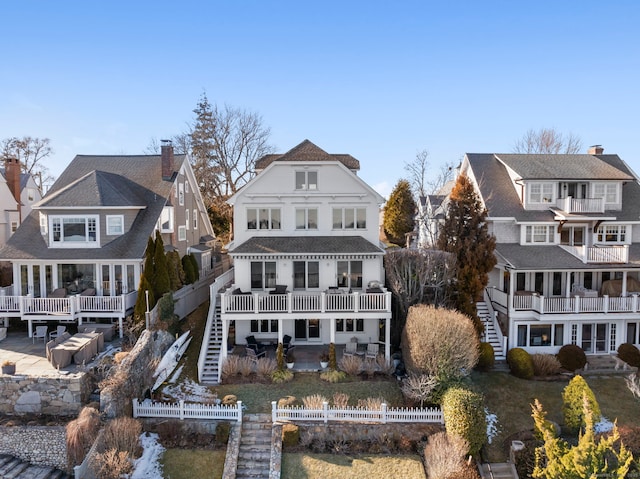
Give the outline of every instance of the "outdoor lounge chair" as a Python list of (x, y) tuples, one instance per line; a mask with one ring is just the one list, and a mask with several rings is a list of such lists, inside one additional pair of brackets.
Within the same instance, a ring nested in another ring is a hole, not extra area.
[(47, 339), (47, 332), (48, 328), (45, 324), (44, 326), (36, 326), (36, 329), (32, 337), (33, 342), (34, 344), (36, 339), (43, 339), (43, 343), (45, 343)]
[(288, 352), (288, 351), (293, 349), (294, 347), (295, 349), (295, 345), (291, 344), (292, 338), (290, 335), (284, 335), (283, 338), (283, 350), (285, 357)]
[(358, 343), (350, 341), (351, 342), (346, 343), (344, 353), (343, 351), (343, 356), (354, 356), (358, 353), (357, 352)]
[(51, 340), (56, 338), (62, 335), (66, 330), (66, 326), (64, 326), (58, 325), (56, 331), (51, 331), (49, 334), (49, 339)]
[(287, 285), (275, 285), (275, 289), (269, 292), (269, 294), (286, 294), (288, 293), (287, 289)]
[(365, 354), (365, 359), (371, 359), (375, 360), (377, 357), (379, 350), (379, 344), (368, 343), (367, 350)]
[(260, 354), (265, 352), (265, 348), (262, 344), (258, 343), (255, 337), (256, 336), (251, 335), (246, 337), (247, 347), (248, 348), (252, 349), (256, 354)]
[(246, 355), (253, 363), (257, 363), (258, 359), (261, 357), (266, 357), (266, 351), (263, 351), (259, 353), (257, 353), (251, 348), (247, 347), (246, 350)]
[(55, 289), (49, 296), (49, 298), (63, 298), (67, 296), (67, 292), (65, 288), (57, 288), (59, 289)]

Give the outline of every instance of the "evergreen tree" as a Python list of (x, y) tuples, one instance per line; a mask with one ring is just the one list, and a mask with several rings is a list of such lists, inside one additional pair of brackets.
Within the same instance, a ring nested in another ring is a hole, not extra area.
[(195, 280), (195, 276), (196, 272), (194, 270), (193, 264), (190, 259), (190, 255), (186, 255), (182, 257), (182, 264), (185, 275), (184, 284), (192, 284)]
[(453, 306), (460, 311), (473, 319), (479, 335), (483, 332), (484, 328), (482, 323), (477, 316), (475, 302), (481, 298), (483, 290), (488, 283), (488, 274), (496, 264), (496, 259), (494, 254), (495, 246), (495, 238), (488, 233), (488, 227), (486, 223), (487, 212), (483, 207), (474, 189), (473, 184), (466, 175), (460, 175), (450, 194), (446, 217), (438, 239), (438, 248), (454, 254), (457, 260), (457, 278), (452, 285), (452, 294)]
[(155, 274), (155, 265), (154, 261), (155, 257), (155, 243), (153, 237), (150, 236), (148, 239), (147, 246), (145, 252), (145, 257), (143, 270), (144, 274), (147, 278), (154, 278)]
[(179, 253), (176, 251), (171, 251), (166, 253), (167, 265), (171, 291), (176, 291), (182, 287), (182, 283), (181, 272), (184, 277), (184, 273), (182, 270), (182, 264), (180, 260)]
[(147, 309), (147, 300), (146, 291), (148, 291), (149, 311), (155, 306), (155, 297), (152, 289), (146, 278), (146, 274), (142, 273), (136, 301), (134, 308), (133, 318), (135, 323), (144, 324), (145, 320), (145, 313)]
[(194, 277), (194, 282), (199, 280), (199, 269), (200, 269), (197, 261), (194, 254), (189, 254), (189, 259), (192, 265)]
[(563, 402), (562, 410), (564, 419), (564, 425), (566, 429), (576, 434), (580, 428), (585, 426), (585, 421), (583, 404), (585, 397), (589, 404), (589, 408), (596, 423), (601, 417), (599, 405), (592, 390), (582, 376), (576, 374), (564, 389), (562, 394)]
[(154, 257), (155, 276), (152, 281), (155, 297), (159, 299), (166, 293), (170, 291), (170, 284), (167, 261), (164, 249), (163, 241), (159, 230), (156, 234)]
[(384, 217), (383, 224), (384, 232), (389, 242), (401, 246), (406, 246), (406, 234), (414, 231), (415, 219), (416, 205), (412, 195), (410, 185), (407, 180), (399, 180), (386, 203), (384, 211)]

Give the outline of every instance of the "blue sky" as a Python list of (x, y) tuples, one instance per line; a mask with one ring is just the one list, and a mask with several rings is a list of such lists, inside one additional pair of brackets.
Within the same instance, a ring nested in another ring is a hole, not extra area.
[(38, 1), (2, 2), (0, 101), (0, 138), (27, 135), (50, 138), (56, 153), (47, 165), (58, 175), (76, 154), (142, 154), (152, 138), (162, 138), (184, 131), (203, 90), (211, 101), (258, 111), (271, 129), (275, 151), (284, 152), (307, 138), (330, 153), (350, 153), (361, 161), (361, 177), (385, 196), (405, 173), (402, 165), (413, 160), (418, 150), (428, 149), (434, 172), (441, 163), (459, 160), (465, 152), (509, 152), (526, 130), (549, 127), (581, 137), (584, 145), (603, 144), (606, 153), (617, 153), (640, 173), (640, 2), (630, 1), (471, 1), (467, 2), (297, 1), (120, 2)]

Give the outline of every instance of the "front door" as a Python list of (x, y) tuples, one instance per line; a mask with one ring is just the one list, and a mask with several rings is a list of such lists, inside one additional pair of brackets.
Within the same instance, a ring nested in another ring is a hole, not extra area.
[(320, 338), (320, 319), (295, 319), (295, 340), (316, 340)]
[(582, 331), (581, 346), (585, 353), (590, 353), (603, 354), (608, 352), (609, 326), (607, 323), (586, 323), (582, 325)]

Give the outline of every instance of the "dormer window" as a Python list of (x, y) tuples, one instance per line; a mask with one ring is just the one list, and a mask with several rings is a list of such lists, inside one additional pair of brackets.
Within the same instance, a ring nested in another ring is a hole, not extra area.
[(98, 218), (96, 215), (80, 216), (72, 216), (62, 215), (60, 216), (54, 216), (50, 217), (50, 241), (52, 245), (71, 247), (95, 247), (99, 244), (98, 237)]
[(317, 190), (317, 171), (297, 171), (295, 174), (295, 182), (296, 180), (295, 189), (298, 190)]
[(528, 202), (531, 204), (544, 204), (553, 202), (554, 184), (552, 183), (530, 183), (528, 186)]
[(554, 231), (554, 226), (548, 225), (526, 225), (524, 228), (524, 244), (553, 244), (555, 236)]

